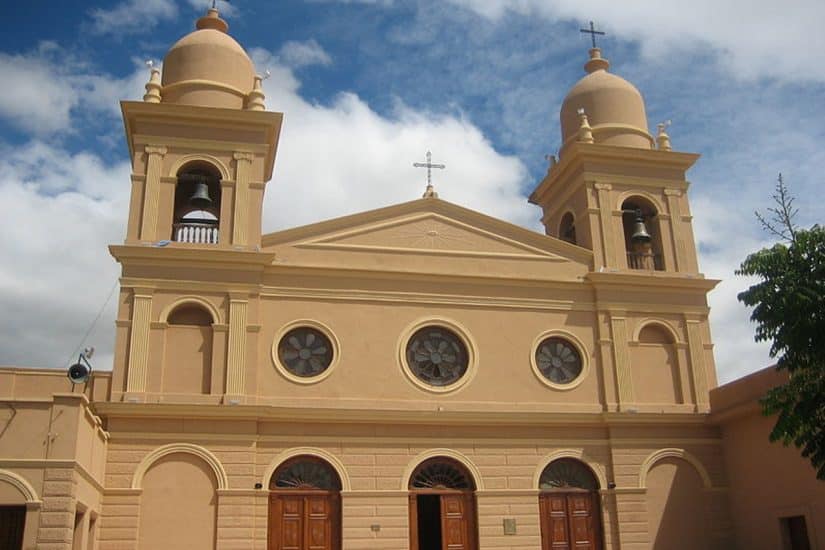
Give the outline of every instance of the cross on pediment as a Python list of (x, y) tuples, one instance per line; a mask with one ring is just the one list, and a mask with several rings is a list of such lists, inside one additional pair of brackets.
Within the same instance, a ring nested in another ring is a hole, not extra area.
[(424, 163), (416, 162), (412, 165), (417, 168), (427, 168), (427, 188), (423, 197), (437, 197), (437, 195), (434, 191), (432, 184), (431, 177), (432, 169), (445, 169), (447, 165), (441, 164), (436, 164), (432, 163), (432, 155), (430, 151), (427, 151), (426, 156), (426, 162)]

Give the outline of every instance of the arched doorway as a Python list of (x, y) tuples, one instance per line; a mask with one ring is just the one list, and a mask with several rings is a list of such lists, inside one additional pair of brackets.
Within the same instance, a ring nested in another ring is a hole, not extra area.
[(339, 476), (327, 462), (317, 457), (306, 455), (290, 458), (279, 466), (270, 478), (269, 523), (268, 550), (341, 550), (341, 516), (340, 493), (342, 485)]
[(465, 467), (457, 461), (446, 457), (435, 457), (422, 462), (413, 472), (409, 480), (410, 550), (478, 550), (477, 533), (475, 491), (475, 482)]
[(600, 550), (602, 546), (601, 514), (599, 504), (598, 481), (588, 466), (577, 460), (570, 458), (561, 458), (550, 463), (541, 474), (539, 484), (540, 494), (539, 499), (541, 519), (542, 550)]

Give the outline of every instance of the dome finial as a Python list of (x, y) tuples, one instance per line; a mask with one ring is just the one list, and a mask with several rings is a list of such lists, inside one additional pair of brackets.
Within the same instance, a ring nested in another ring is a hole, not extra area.
[(601, 56), (601, 48), (594, 47), (589, 50), (590, 59), (584, 66), (585, 71), (589, 74), (599, 70), (606, 70), (610, 67), (609, 61)]
[(594, 138), (592, 132), (592, 128), (589, 123), (587, 115), (584, 108), (579, 108), (577, 112), (580, 122), (580, 127), (578, 131), (577, 141), (587, 143), (594, 143)]
[(667, 128), (671, 123), (670, 119), (664, 122), (657, 125), (658, 133), (656, 140), (657, 144), (659, 150), (671, 151), (672, 149), (670, 138), (666, 131)]
[(145, 84), (146, 93), (143, 97), (144, 102), (155, 103), (161, 103), (161, 88), (162, 90), (160, 71), (154, 64), (154, 60), (147, 60), (146, 64), (150, 71), (150, 80)]
[(220, 18), (218, 10), (216, 6), (216, 2), (213, 0), (212, 7), (209, 8), (206, 15), (198, 19), (196, 23), (196, 29), (200, 30), (203, 29), (213, 29), (224, 33), (228, 33), (228, 25), (224, 19)]

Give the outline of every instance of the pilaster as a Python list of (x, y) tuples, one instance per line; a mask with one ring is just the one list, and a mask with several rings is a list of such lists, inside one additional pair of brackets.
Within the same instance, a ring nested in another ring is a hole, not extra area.
[(249, 184), (251, 168), (254, 157), (252, 153), (235, 152), (233, 156), (236, 162), (236, 173), (233, 230), (233, 245), (244, 246), (248, 244), (248, 230), (249, 222), (248, 217), (250, 196), (249, 198)]
[(612, 209), (610, 202), (610, 192), (613, 186), (608, 183), (595, 183), (594, 186), (597, 192), (600, 221), (600, 229), (601, 241), (604, 257), (605, 267), (614, 268), (618, 268), (614, 243), (615, 243), (611, 213)]
[(167, 152), (167, 147), (149, 145), (145, 147), (145, 152), (147, 156), (147, 166), (145, 180), (145, 190), (144, 194), (142, 222), (140, 234), (141, 240), (148, 241), (157, 241), (158, 212), (160, 201), (160, 182), (163, 158)]
[(247, 293), (230, 293), (229, 331), (227, 361), (226, 394), (228, 400), (239, 400), (245, 393), (245, 374), (247, 330), (246, 330), (249, 301)]
[(625, 410), (629, 404), (634, 402), (633, 384), (629, 361), (628, 340), (626, 318), (611, 312), (610, 316), (614, 355), (614, 363), (618, 390), (619, 410)]
[(672, 239), (672, 247), (674, 251), (675, 264), (674, 271), (686, 271), (688, 264), (684, 241), (681, 230), (682, 228), (681, 214), (679, 204), (679, 199), (682, 195), (682, 191), (677, 189), (664, 189), (669, 215), (670, 231)]
[(127, 399), (129, 394), (144, 394), (146, 390), (149, 344), (149, 337), (153, 294), (151, 289), (134, 288), (129, 359), (127, 369)]
[(695, 395), (695, 401), (698, 412), (707, 412), (709, 409), (709, 400), (707, 378), (705, 370), (704, 353), (701, 331), (702, 320), (685, 315), (685, 320), (688, 338), (688, 352), (690, 359), (691, 373)]

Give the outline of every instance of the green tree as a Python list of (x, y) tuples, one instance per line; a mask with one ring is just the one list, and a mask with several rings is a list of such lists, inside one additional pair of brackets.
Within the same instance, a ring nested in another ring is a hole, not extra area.
[(773, 199), (775, 206), (769, 209), (767, 217), (757, 213), (757, 217), (764, 229), (780, 239), (779, 243), (749, 255), (737, 271), (738, 275), (756, 276), (760, 281), (739, 294), (738, 300), (753, 309), (750, 319), (756, 323), (755, 341), (771, 341), (770, 356), (777, 358), (776, 369), (789, 371), (788, 382), (771, 390), (762, 400), (764, 415), (778, 415), (770, 436), (771, 441), (782, 441), (785, 445), (794, 444), (816, 469), (818, 478), (825, 480), (825, 229), (816, 224), (807, 230), (796, 226), (794, 220), (797, 210), (793, 205), (794, 201), (780, 174)]

